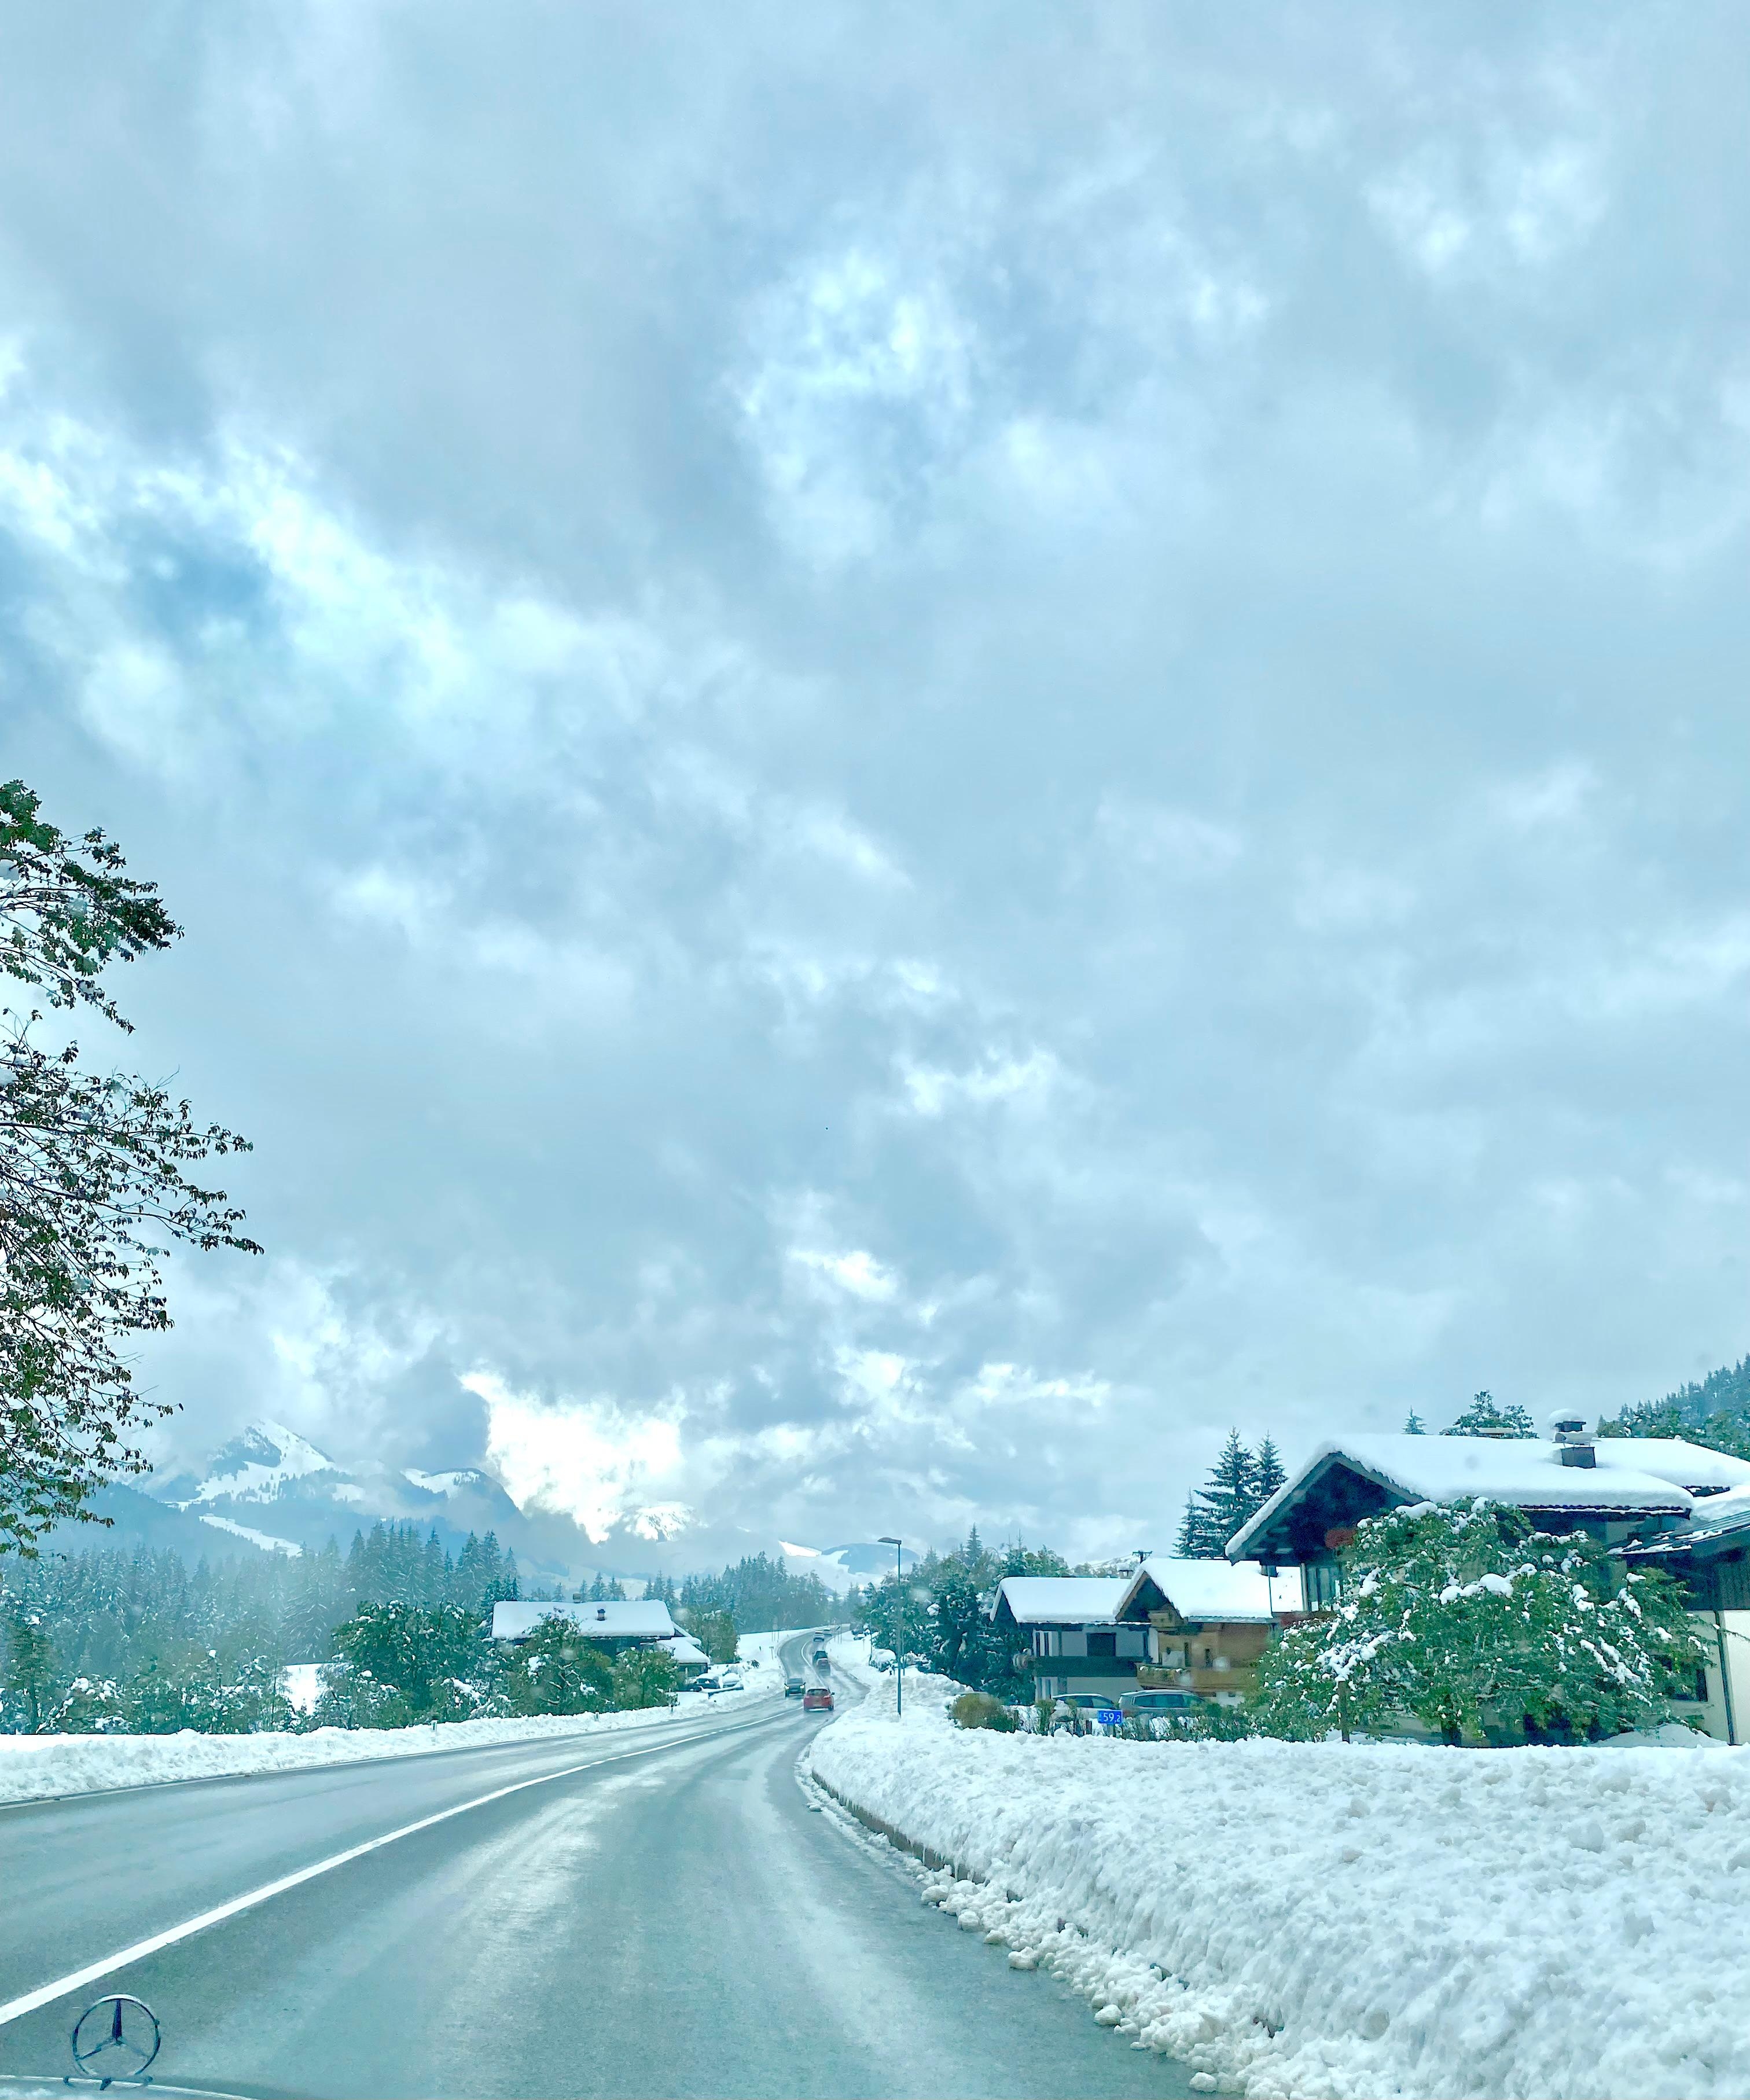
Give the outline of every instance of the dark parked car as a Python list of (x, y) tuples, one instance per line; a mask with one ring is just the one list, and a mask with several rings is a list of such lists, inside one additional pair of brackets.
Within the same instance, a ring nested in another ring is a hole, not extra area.
[(1188, 1714), (1204, 1710), (1208, 1702), (1192, 1692), (1176, 1690), (1150, 1690), (1123, 1695), (1118, 1704), (1126, 1718), (1144, 1718)]

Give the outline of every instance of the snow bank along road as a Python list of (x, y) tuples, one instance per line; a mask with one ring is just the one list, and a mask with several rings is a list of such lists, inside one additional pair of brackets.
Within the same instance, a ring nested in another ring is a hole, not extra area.
[(837, 1793), (963, 1870), (927, 1888), (967, 1926), (994, 1935), (1017, 1965), (1048, 1968), (1078, 1987), (1117, 2030), (1184, 2058), (1199, 2089), (1250, 2094), (1625, 2100), (1739, 2100), (1750, 2091), (1750, 1751), (1614, 1747), (1470, 1751), (1399, 1745), (1158, 1744), (957, 1732), (937, 1700), (908, 1696), (902, 1723), (885, 1686), (808, 1747), (813, 1773)]
[[(1021, 1975), (919, 1900), (915, 1879), (811, 1813), (793, 1766), (815, 1723), (771, 1698), (659, 1731), (536, 1740), (434, 1755), (31, 1802), (0, 1811), (0, 2074), (59, 2073), (76, 2010), (107, 1990), (133, 1991), (156, 2010), (167, 2034), (156, 2077), (244, 2094), (582, 2095), (1184, 2094), (1181, 2068), (1098, 2030), (1084, 2002), (1051, 1979)], [(119, 1950), (161, 1941), (122, 1968), (8, 2018), (7, 2010)], [(338, 1855), (345, 1862), (179, 1938), (181, 1926)]]
[(556, 1716), (436, 1724), (378, 1732), (323, 1728), (307, 1734), (202, 1735), (189, 1730), (167, 1736), (0, 1736), (0, 1804), (138, 1786), (370, 1762), (558, 1738), (574, 1748), (584, 1736), (673, 1727), (707, 1711), (718, 1714), (758, 1700), (771, 1687), (762, 1687), (707, 1702), (703, 1695), (681, 1695), (679, 1711), (635, 1710), (586, 1718)]

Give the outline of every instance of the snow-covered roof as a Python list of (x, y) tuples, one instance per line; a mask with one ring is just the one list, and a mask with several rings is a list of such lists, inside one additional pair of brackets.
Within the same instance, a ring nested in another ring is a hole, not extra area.
[(677, 1633), (666, 1604), (659, 1599), (597, 1603), (497, 1603), (493, 1607), (492, 1635), (495, 1639), (525, 1639), (545, 1617), (565, 1617), (572, 1621), (586, 1636), (602, 1639), (672, 1639)]
[(1139, 1592), (1150, 1582), (1181, 1618), (1189, 1621), (1216, 1622), (1272, 1621), (1274, 1617), (1270, 1584), (1255, 1565), (1203, 1559), (1183, 1559), (1162, 1556), (1144, 1561), (1126, 1587), (1117, 1612), (1120, 1617), (1131, 1610)]
[(1691, 1531), (1722, 1529), (1750, 1523), (1750, 1485), (1703, 1498), (1696, 1505), (1688, 1529)]
[(1518, 1507), (1688, 1512), (1693, 1506), (1692, 1489), (1750, 1485), (1750, 1463), (1677, 1439), (1601, 1438), (1595, 1442), (1596, 1464), (1591, 1468), (1563, 1465), (1557, 1445), (1536, 1440), (1362, 1434), (1325, 1443), (1228, 1543), (1229, 1559), (1245, 1559), (1276, 1517), (1333, 1461), (1346, 1463), (1412, 1499), (1441, 1502), (1475, 1494)]
[(999, 1585), (998, 1608), (1004, 1601), (1016, 1623), (1076, 1626), (1113, 1623), (1128, 1584), (1123, 1577), (1008, 1577)]
[(680, 1635), (661, 1643), (677, 1664), (690, 1665), (704, 1665), (708, 1664), (709, 1657), (696, 1643), (685, 1635)]

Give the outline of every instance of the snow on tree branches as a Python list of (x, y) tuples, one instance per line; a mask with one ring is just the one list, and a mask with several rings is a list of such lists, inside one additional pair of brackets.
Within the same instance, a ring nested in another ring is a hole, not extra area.
[(1522, 1440), (1535, 1438), (1536, 1432), (1528, 1412), (1520, 1403), (1512, 1403), (1503, 1409), (1488, 1390), (1476, 1392), (1470, 1403), (1443, 1434), (1448, 1436), (1482, 1436)]
[[(42, 1012), (0, 1009), (0, 1551), (33, 1551), (34, 1541), (60, 1519), (87, 1515), (82, 1505), (104, 1476), (147, 1469), (130, 1433), (171, 1406), (141, 1396), (117, 1348), (123, 1338), (170, 1326), (160, 1264), (167, 1242), (259, 1252), (223, 1192), (189, 1178), (183, 1169), (249, 1147), (232, 1132), (196, 1124), (189, 1105), (152, 1082), (83, 1070), (77, 1043), (46, 1050), (30, 1039)], [(99, 981), (107, 965), (167, 947), (179, 934), (151, 885), (126, 876), (121, 852), (98, 831), (72, 841), (41, 818), (37, 797), (18, 781), (0, 784), (0, 973), (41, 994), (51, 1009), (88, 1006), (125, 1030), (130, 1026)]]
[(1466, 1739), (1568, 1740), (1646, 1727), (1670, 1718), (1667, 1697), (1675, 1674), (1691, 1674), (1704, 1649), (1674, 1588), (1662, 1576), (1624, 1573), (1603, 1546), (1582, 1533), (1558, 1537), (1532, 1532), (1519, 1512), (1478, 1498), (1452, 1505), (1418, 1504), (1364, 1521), (1342, 1557), (1341, 1601), (1335, 1612), (1293, 1626), (1264, 1657), (1254, 1716), (1264, 1733), (1303, 1738), (1377, 1729), (1391, 1715), (1412, 1715), (1450, 1745)]

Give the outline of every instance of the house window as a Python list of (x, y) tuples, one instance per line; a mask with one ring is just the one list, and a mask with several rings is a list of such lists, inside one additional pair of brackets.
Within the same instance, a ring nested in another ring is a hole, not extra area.
[(1087, 1652), (1091, 1657), (1116, 1657), (1117, 1650), (1115, 1632), (1090, 1632), (1087, 1636)]
[(1311, 1612), (1334, 1609), (1340, 1598), (1340, 1569), (1335, 1562), (1315, 1562), (1303, 1564), (1302, 1573), (1304, 1608)]

